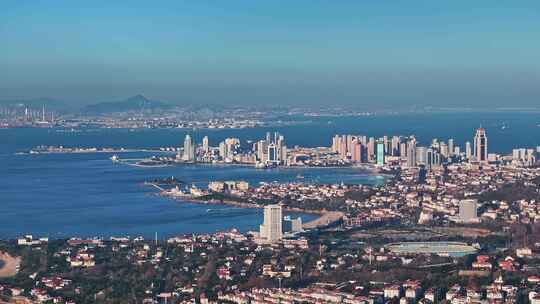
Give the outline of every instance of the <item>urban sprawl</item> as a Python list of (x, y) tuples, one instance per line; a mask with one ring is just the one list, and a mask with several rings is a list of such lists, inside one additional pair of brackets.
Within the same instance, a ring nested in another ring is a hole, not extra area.
[(531, 167), (536, 164), (536, 156), (540, 151), (540, 146), (533, 148), (518, 148), (513, 150), (511, 155), (502, 155), (494, 153), (488, 153), (488, 141), (485, 129), (479, 127), (474, 137), (473, 144), (467, 140), (463, 149), (451, 139), (446, 142), (433, 139), (429, 146), (421, 146), (414, 136), (405, 137), (399, 136), (376, 138), (372, 137), (352, 135), (335, 135), (332, 139), (331, 147), (323, 147), (311, 148), (295, 146), (290, 148), (286, 145), (284, 136), (276, 132), (268, 132), (265, 139), (258, 140), (247, 149), (242, 147), (240, 138), (226, 138), (216, 147), (210, 147), (208, 136), (204, 136), (200, 145), (195, 144), (191, 135), (186, 135), (184, 141), (183, 148), (162, 148), (162, 150), (177, 151), (176, 160), (180, 162), (227, 163), (254, 164), (258, 167), (293, 166), (341, 166), (365, 164), (373, 164), (380, 168), (395, 169), (420, 168), (428, 171), (445, 166), (464, 164), (470, 167), (476, 167), (490, 165), (506, 165)]
[[(0, 301), (23, 303), (224, 303), (251, 304), (276, 303), (453, 303), (540, 303), (540, 167), (536, 159), (539, 148), (517, 148), (509, 156), (490, 152), (486, 130), (479, 127), (471, 141), (460, 147), (451, 138), (445, 142), (434, 139), (429, 145), (423, 146), (413, 136), (377, 138), (351, 135), (335, 135), (330, 147), (308, 148), (288, 147), (282, 134), (273, 133), (243, 149), (238, 138), (229, 138), (212, 148), (206, 136), (198, 146), (188, 134), (182, 148), (172, 150), (175, 154), (174, 160), (163, 157), (152, 161), (181, 163), (212, 162), (252, 164), (260, 168), (280, 166), (359, 166), (386, 173), (386, 182), (379, 185), (287, 183), (265, 183), (251, 185), (244, 181), (212, 181), (205, 190), (192, 186), (184, 190), (178, 184), (154, 182), (162, 195), (209, 204), (213, 203), (262, 208), (265, 216), (259, 231), (241, 232), (234, 230), (209, 234), (177, 236), (166, 240), (122, 237), (57, 239), (35, 238), (30, 235), (0, 243), (4, 265), (0, 270)], [(317, 213), (321, 218), (306, 223), (286, 215), (290, 211)]]

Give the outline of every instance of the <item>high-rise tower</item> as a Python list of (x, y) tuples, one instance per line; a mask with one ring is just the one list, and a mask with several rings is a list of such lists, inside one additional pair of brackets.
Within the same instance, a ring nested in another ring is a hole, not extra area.
[(281, 205), (268, 205), (264, 207), (264, 223), (260, 227), (260, 236), (267, 241), (272, 242), (279, 241), (282, 237), (283, 234), (282, 229), (282, 209)]
[(455, 151), (454, 151), (455, 149), (454, 144), (454, 140), (455, 139), (452, 138), (448, 139), (448, 143), (449, 157), (452, 157), (453, 156)]
[(355, 139), (354, 141), (353, 139), (351, 150), (351, 158), (352, 162), (357, 163), (363, 162), (362, 161), (362, 144), (358, 141), (360, 140)]
[[(268, 132), (267, 134), (266, 141), (259, 142), (264, 146), (265, 155), (264, 160), (268, 165), (276, 165), (274, 166), (285, 164), (287, 159), (287, 148), (285, 144), (285, 140), (283, 136), (276, 132), (272, 134)], [(260, 155), (258, 155), (258, 159), (262, 161), (263, 157)]]
[(484, 128), (480, 127), (480, 128), (476, 130), (476, 133), (474, 139), (474, 154), (477, 162), (486, 163), (488, 162), (488, 148), (487, 137), (486, 132)]
[(417, 165), (417, 161), (416, 148), (417, 150), (416, 144), (416, 140), (413, 136), (407, 143), (407, 147), (406, 145), (407, 151), (406, 155), (407, 157), (407, 167), (414, 167)]
[(465, 144), (465, 158), (469, 161), (471, 161), (472, 153), (471, 144), (468, 140)]
[(195, 151), (192, 139), (190, 135), (188, 134), (187, 134), (184, 141), (184, 145), (183, 160), (186, 161), (194, 161), (195, 159)]
[(209, 140), (208, 136), (204, 136), (202, 142), (203, 151), (206, 153), (210, 152), (209, 151)]
[(384, 140), (379, 140), (378, 142), (377, 140), (376, 151), (376, 162), (378, 166), (383, 166), (385, 163), (385, 144)]

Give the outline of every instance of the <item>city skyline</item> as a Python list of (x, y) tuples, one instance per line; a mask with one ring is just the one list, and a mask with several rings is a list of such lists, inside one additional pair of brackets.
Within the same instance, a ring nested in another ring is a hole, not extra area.
[[(40, 145), (25, 151), (12, 147), (0, 154), (9, 172), (3, 179), (6, 213), (0, 213), (4, 238), (0, 243), (9, 252), (0, 252), (0, 297), (14, 300), (72, 302), (92, 302), (103, 287), (92, 282), (89, 276), (97, 277), (106, 286), (126, 286), (115, 293), (105, 292), (98, 297), (113, 300), (131, 298), (154, 302), (218, 304), (221, 300), (245, 304), (247, 298), (271, 304), (295, 296), (307, 303), (318, 303), (322, 297), (337, 299), (330, 304), (339, 304), (345, 296), (350, 303), (365, 304), (389, 301), (430, 303), (444, 299), (462, 303), (498, 300), (508, 304), (523, 296), (537, 301), (535, 260), (539, 251), (539, 235), (527, 230), (538, 231), (540, 216), (538, 186), (540, 174), (537, 158), (540, 148), (534, 140), (526, 147), (514, 145), (511, 153), (502, 154), (491, 148), (491, 129), (480, 127), (467, 133), (464, 151), (462, 140), (455, 140), (453, 135), (417, 140), (416, 134), (373, 136), (371, 132), (325, 136), (321, 130), (329, 125), (325, 122), (316, 128), (310, 125), (301, 135), (324, 137), (327, 146), (301, 147), (284, 135), (267, 128), (255, 128), (252, 139), (236, 137), (242, 130), (213, 130), (113, 129), (11, 128), (1, 134), (25, 134), (26, 139), (43, 143), (51, 135), (65, 143), (74, 138), (90, 147)], [(492, 283), (478, 290), (475, 279), (463, 273), (493, 275)], [(162, 147), (143, 146), (166, 131), (172, 140)], [(125, 148), (120, 144), (132, 141), (140, 147)], [(164, 283), (148, 287), (148, 277)], [(110, 139), (116, 144), (107, 148), (102, 139)], [(339, 288), (345, 284), (357, 286), (346, 291)], [(527, 283), (518, 285), (511, 277)], [(164, 272), (181, 274), (168, 277)]]
[(0, 200), (0, 303), (43, 304), (131, 303), (160, 304), (540, 304), (540, 41), (538, 37), (540, 2), (531, 0), (511, 2), (453, 0), (445, 2), (425, 1), (282, 0), (190, 1), (32, 1), (6, 0), (0, 3)]
[[(257, 168), (272, 168), (284, 166), (341, 166), (365, 164), (374, 164), (378, 167), (384, 167), (390, 165), (396, 165), (411, 168), (420, 166), (428, 170), (439, 168), (443, 166), (461, 162), (476, 163), (482, 165), (503, 161), (505, 156), (495, 152), (489, 153), (487, 132), (485, 128), (479, 127), (475, 132), (473, 139), (474, 145), (474, 155), (471, 149), (470, 141), (466, 141), (464, 150), (452, 137), (442, 141), (436, 137), (432, 138), (430, 144), (420, 145), (415, 135), (404, 136), (400, 135), (376, 137), (364, 135), (333, 135), (329, 149), (322, 147), (313, 148), (301, 147), (297, 145), (289, 149), (285, 144), (285, 137), (277, 132), (266, 132), (265, 139), (247, 141), (247, 146), (242, 144), (241, 139), (233, 137), (226, 138), (216, 147), (211, 147), (207, 134), (202, 139), (202, 144), (195, 143), (189, 133), (185, 135), (183, 149), (177, 152), (176, 161), (180, 160), (187, 163), (199, 162), (204, 163), (228, 163), (253, 164)], [(519, 162), (532, 166), (536, 161), (536, 153), (540, 150), (540, 146), (535, 148), (513, 148), (512, 153), (512, 162)], [(175, 151), (170, 147), (165, 149)]]

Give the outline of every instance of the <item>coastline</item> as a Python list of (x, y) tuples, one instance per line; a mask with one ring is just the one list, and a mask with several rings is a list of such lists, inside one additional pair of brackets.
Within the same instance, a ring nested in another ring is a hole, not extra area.
[(0, 278), (4, 278), (11, 277), (17, 274), (21, 261), (21, 257), (14, 257), (8, 254), (9, 253), (0, 252), (0, 259), (3, 263), (4, 264), (0, 264)]
[[(330, 165), (326, 166), (294, 165), (291, 166), (281, 165), (273, 167), (263, 167), (259, 168), (253, 163), (244, 163), (210, 162), (191, 162), (187, 163), (181, 162), (175, 162), (171, 160), (172, 163), (167, 163), (152, 165), (145, 165), (133, 164), (120, 160), (119, 164), (144, 168), (158, 168), (169, 167), (179, 165), (199, 165), (232, 167), (236, 166), (241, 167), (255, 167), (255, 169), (263, 170), (280, 169), (292, 169), (290, 170), (307, 169), (357, 169), (387, 177), (391, 177), (394, 175), (384, 172), (380, 172), (374, 164), (369, 164), (353, 165), (355, 164), (340, 166)], [(85, 148), (78, 147), (74, 148), (67, 148), (64, 150), (39, 151), (33, 150), (13, 153), (16, 155), (39, 155), (62, 154), (82, 154), (105, 153), (115, 153), (119, 154), (130, 153), (152, 153), (173, 154), (177, 152), (148, 148), (103, 148), (95, 150), (91, 150), (94, 148)]]
[[(330, 224), (340, 220), (344, 217), (345, 213), (338, 211), (316, 210), (311, 210), (299, 208), (282, 207), (285, 212), (295, 212), (302, 213), (320, 215), (315, 219), (310, 221), (302, 224), (303, 229), (312, 229), (324, 227)], [(168, 196), (168, 197), (178, 201), (181, 201), (199, 204), (222, 205), (232, 206), (242, 208), (257, 208), (259, 209), (264, 208), (264, 205), (260, 205), (256, 204), (238, 202), (230, 200), (203, 200), (194, 198), (186, 197), (172, 197)]]
[(63, 150), (45, 150), (41, 151), (32, 149), (27, 151), (17, 152), (13, 153), (16, 155), (38, 155), (61, 154), (82, 154), (105, 153), (164, 153), (168, 153), (170, 154), (174, 152), (169, 151), (165, 151), (157, 149), (133, 148), (125, 148), (127, 149), (119, 148), (87, 148), (78, 147), (74, 148), (66, 148)]
[[(253, 163), (239, 163), (235, 162), (231, 163), (223, 162), (174, 162), (166, 166), (175, 166), (192, 165), (214, 167), (238, 167), (253, 168), (259, 170), (272, 170), (277, 169), (282, 170), (321, 169), (321, 170), (332, 169), (356, 169), (371, 173), (375, 173), (382, 176), (386, 177), (390, 177), (395, 176), (392, 174), (378, 171), (375, 165), (371, 164), (356, 165), (338, 166), (311, 166), (307, 165), (303, 166), (299, 165), (280, 165), (272, 167), (258, 167)], [(159, 167), (159, 165), (149, 165), (148, 167)], [(121, 164), (130, 165), (130, 164), (120, 162)]]

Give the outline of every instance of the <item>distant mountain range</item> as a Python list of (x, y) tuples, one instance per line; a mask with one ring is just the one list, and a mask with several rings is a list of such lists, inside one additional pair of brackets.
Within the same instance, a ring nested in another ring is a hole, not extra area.
[(140, 94), (139, 94), (120, 101), (104, 102), (99, 103), (85, 106), (82, 111), (86, 113), (97, 114), (118, 112), (139, 111), (161, 109), (165, 109), (170, 107), (170, 105), (166, 103), (159, 101), (151, 100)]
[(39, 109), (45, 106), (46, 110), (50, 111), (51, 110), (64, 112), (62, 111), (68, 111), (73, 110), (73, 107), (67, 103), (60, 101), (48, 98), (36, 98), (34, 99), (25, 99), (3, 100), (0, 101), (0, 106), (17, 107), (23, 108), (26, 107), (35, 109), (39, 108)]
[(4, 100), (0, 100), (0, 106), (24, 108), (26, 107), (36, 109), (46, 108), (46, 111), (69, 112), (80, 112), (90, 114), (99, 114), (119, 112), (140, 111), (162, 109), (166, 109), (171, 107), (171, 105), (161, 101), (151, 100), (140, 94), (118, 101), (102, 102), (81, 107), (75, 104), (48, 98), (22, 99)]

